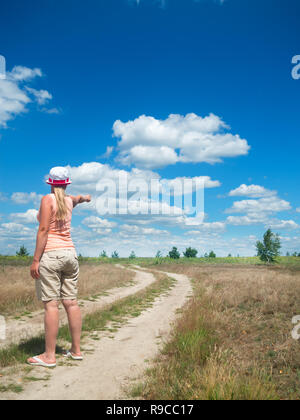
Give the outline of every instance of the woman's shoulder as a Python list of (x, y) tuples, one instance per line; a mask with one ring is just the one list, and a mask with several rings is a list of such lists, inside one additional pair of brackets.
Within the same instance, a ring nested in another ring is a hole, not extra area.
[(44, 196), (43, 196), (41, 200), (41, 207), (44, 203), (44, 205), (50, 205), (48, 204), (52, 205), (54, 203), (55, 199), (55, 195), (53, 194), (49, 194)]
[(43, 200), (46, 201), (50, 201), (55, 199), (55, 194), (49, 194), (45, 195), (42, 199), (43, 202)]

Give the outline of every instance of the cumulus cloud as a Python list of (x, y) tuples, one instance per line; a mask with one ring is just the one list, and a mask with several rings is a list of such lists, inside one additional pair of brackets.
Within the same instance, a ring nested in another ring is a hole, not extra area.
[(118, 182), (120, 178), (127, 179), (130, 184), (131, 181), (140, 180), (145, 181), (145, 188), (149, 186), (153, 180), (159, 180), (162, 185), (166, 188), (171, 188), (185, 181), (191, 181), (195, 186), (204, 184), (205, 188), (215, 188), (221, 185), (220, 181), (216, 180), (212, 180), (210, 176), (186, 177), (179, 177), (171, 179), (163, 179), (158, 173), (148, 170), (142, 170), (135, 168), (129, 171), (116, 169), (107, 164), (102, 164), (98, 162), (89, 162), (76, 167), (67, 166), (73, 183), (70, 188), (71, 193), (84, 193), (88, 192), (95, 193), (97, 188), (97, 184), (103, 180), (110, 180), (114, 182)]
[(231, 191), (230, 190), (229, 196), (235, 197), (236, 196), (242, 196), (256, 198), (268, 197), (273, 196), (277, 194), (277, 193), (278, 192), (269, 190), (262, 186), (256, 185), (250, 185), (242, 184), (241, 186)]
[(91, 216), (86, 218), (81, 222), (85, 225), (92, 229), (97, 229), (101, 228), (101, 229), (105, 228), (106, 229), (110, 229), (116, 227), (117, 225), (116, 223), (108, 221), (109, 220), (98, 218), (100, 217), (93, 216)]
[(0, 226), (0, 237), (1, 241), (6, 240), (11, 240), (15, 239), (20, 241), (34, 239), (36, 234), (35, 230), (32, 229), (27, 227), (20, 223), (10, 222), (12, 223), (2, 223)]
[(300, 213), (300, 208), (298, 208), (297, 207), (296, 212)]
[(122, 164), (129, 166), (133, 165), (144, 168), (149, 169), (156, 169), (175, 164), (179, 161), (177, 153), (172, 148), (164, 146), (160, 146), (154, 147), (148, 146), (138, 145), (131, 148), (128, 154), (122, 156), (119, 159)]
[(170, 235), (170, 232), (166, 230), (157, 229), (153, 228), (145, 228), (140, 226), (134, 225), (125, 224), (120, 226), (120, 236), (124, 238), (125, 237), (137, 236), (144, 235), (150, 235), (161, 236)]
[(19, 82), (28, 81), (33, 79), (37, 77), (42, 77), (42, 73), (41, 69), (38, 68), (32, 69), (22, 66), (15, 66), (12, 71), (7, 74), (7, 78), (14, 81)]
[(266, 227), (269, 227), (273, 229), (298, 229), (299, 227), (299, 226), (295, 221), (291, 220), (279, 220), (273, 219), (275, 220), (268, 221)]
[(38, 211), (34, 209), (30, 209), (26, 211), (28, 212), (22, 213), (12, 213), (10, 216), (10, 218), (14, 220), (16, 222), (24, 224), (33, 224), (38, 223), (37, 218)]
[(203, 118), (191, 112), (185, 116), (172, 114), (165, 120), (159, 120), (150, 116), (143, 115), (133, 121), (123, 122), (119, 120), (114, 123), (113, 130), (113, 136), (120, 139), (118, 143), (119, 154), (116, 160), (127, 166), (133, 165), (145, 169), (153, 169), (160, 168), (180, 162), (187, 163), (200, 163), (205, 162), (211, 164), (219, 162), (228, 157), (236, 157), (248, 154), (250, 147), (247, 142), (238, 135), (227, 132), (230, 128), (223, 122), (221, 118), (213, 114)]
[(226, 229), (226, 223), (224, 222), (213, 222), (207, 223), (203, 222), (196, 230), (189, 231), (185, 234), (190, 235), (198, 235), (203, 233), (204, 232), (224, 232)]
[(226, 219), (226, 223), (231, 225), (238, 226), (242, 226), (255, 225), (259, 224), (266, 223), (268, 219), (265, 214), (249, 214), (251, 215), (241, 216), (230, 216)]
[(7, 72), (5, 79), (0, 79), (0, 128), (7, 128), (7, 122), (19, 115), (28, 112), (28, 105), (33, 102), (36, 102), (41, 105), (52, 99), (52, 95), (48, 92), (44, 90), (38, 90), (30, 88), (26, 83), (30, 83), (34, 79), (43, 75), (41, 70), (37, 68), (35, 69), (19, 66), (15, 66), (11, 72)]
[(21, 192), (17, 192), (12, 194), (11, 199), (14, 203), (19, 204), (27, 204), (31, 202), (32, 202), (36, 205), (38, 205), (40, 202), (43, 196), (34, 192), (28, 193)]
[(238, 216), (232, 215), (227, 217), (226, 222), (228, 225), (241, 226), (257, 225), (262, 224), (266, 227), (270, 227), (276, 229), (295, 229), (299, 227), (293, 220), (285, 220), (271, 219), (270, 217), (275, 213), (287, 211), (291, 209), (290, 203), (279, 198), (274, 191), (271, 191), (259, 186), (250, 186), (242, 185), (237, 189), (232, 191), (230, 195), (233, 196), (243, 195), (256, 196), (262, 196), (262, 198), (256, 199), (236, 201), (231, 208), (226, 210), (225, 213), (245, 213), (244, 215)]
[(182, 195), (182, 190), (186, 194), (191, 194), (199, 189), (203, 188), (202, 187), (207, 189), (220, 187), (221, 183), (217, 180), (213, 180), (207, 176), (197, 177), (179, 177), (172, 179), (161, 179), (161, 183), (164, 189), (168, 190), (173, 188), (175, 196), (177, 194)]
[[(117, 211), (113, 214), (120, 220), (131, 220), (134, 214), (133, 224), (149, 224), (155, 222), (169, 224), (175, 224), (182, 227), (194, 225), (198, 226), (201, 222), (202, 214), (197, 213), (198, 209), (193, 200), (193, 194), (204, 186), (208, 188), (216, 188), (222, 184), (217, 180), (213, 180), (209, 176), (187, 177), (179, 177), (172, 179), (164, 179), (156, 172), (134, 168), (129, 171), (115, 169), (109, 165), (96, 162), (89, 162), (77, 167), (68, 167), (73, 183), (69, 190), (71, 194), (81, 194), (92, 193), (93, 199), (91, 203), (80, 206), (80, 210), (76, 209), (76, 214), (82, 214), (87, 211), (106, 217), (107, 213), (107, 199), (109, 199), (110, 206)], [(106, 189), (105, 185), (112, 185), (112, 188)], [(185, 207), (181, 206), (183, 195)], [(198, 217), (187, 217), (196, 214)], [(116, 195), (118, 188), (120, 194)]]
[(267, 197), (256, 200), (245, 200), (234, 202), (233, 207), (227, 210), (226, 209), (226, 213), (248, 213), (258, 215), (271, 213), (276, 212), (286, 211), (291, 209), (290, 203), (275, 196), (270, 196), (272, 197)]
[(73, 193), (88, 193), (86, 192), (96, 193), (98, 183), (104, 180), (110, 180), (117, 183), (120, 178), (127, 179), (129, 181), (140, 179), (149, 182), (153, 179), (159, 179), (160, 177), (158, 174), (151, 171), (140, 170), (135, 168), (130, 171), (127, 171), (116, 169), (107, 164), (102, 164), (98, 162), (88, 162), (76, 167), (67, 166), (73, 183), (69, 190)]

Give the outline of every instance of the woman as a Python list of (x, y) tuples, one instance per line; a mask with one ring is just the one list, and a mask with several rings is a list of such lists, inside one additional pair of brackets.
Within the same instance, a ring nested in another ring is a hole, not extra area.
[(71, 183), (66, 168), (56, 167), (51, 170), (50, 177), (47, 182), (51, 187), (51, 193), (42, 199), (38, 219), (40, 223), (33, 263), (31, 267), (31, 275), (36, 281), (37, 298), (44, 303), (45, 311), (45, 332), (46, 350), (44, 354), (28, 359), (28, 363), (33, 366), (56, 367), (56, 344), (59, 327), (59, 303), (61, 300), (67, 313), (72, 340), (72, 348), (64, 356), (78, 360), (83, 360), (80, 348), (82, 322), (81, 313), (77, 300), (77, 286), (79, 271), (78, 258), (71, 237), (71, 222), (73, 208), (78, 204), (91, 201), (91, 195), (74, 197), (66, 195), (66, 188)]

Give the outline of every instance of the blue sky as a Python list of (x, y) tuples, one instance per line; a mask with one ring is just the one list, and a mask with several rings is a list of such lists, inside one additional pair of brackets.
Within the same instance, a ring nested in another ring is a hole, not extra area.
[(283, 251), (300, 251), (299, 228), (300, 221), (299, 174), (299, 107), (300, 81), (292, 78), (292, 57), (300, 54), (299, 14), (300, 6), (298, 0), (227, 0), (223, 2), (215, 0), (139, 0), (36, 1), (13, 0), (1, 5), (0, 26), (0, 54), (6, 58), (7, 76), (0, 85), (0, 253), (11, 254), (23, 243), (33, 252), (37, 226), (35, 218), (41, 196), (49, 192), (43, 180), (52, 166), (69, 166), (73, 182), (71, 193), (90, 193), (97, 199), (96, 184), (103, 176), (114, 179), (121, 170), (146, 180), (159, 177), (167, 182), (179, 178), (207, 177), (204, 224), (182, 217), (129, 216), (105, 217), (98, 213), (94, 203), (75, 212), (73, 234), (78, 251), (86, 255), (97, 255), (105, 248), (109, 253), (117, 249), (124, 257), (134, 249), (138, 255), (152, 256), (159, 249), (166, 253), (173, 244), (182, 250), (189, 245), (196, 247), (200, 254), (215, 249), (218, 255), (254, 255), (256, 241), (269, 226), (282, 237)]

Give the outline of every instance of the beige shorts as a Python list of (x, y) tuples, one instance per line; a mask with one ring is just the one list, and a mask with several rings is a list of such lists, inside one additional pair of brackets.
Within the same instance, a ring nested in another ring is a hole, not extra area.
[(78, 288), (79, 264), (77, 255), (74, 248), (69, 249), (59, 249), (44, 253), (40, 262), (40, 277), (36, 282), (36, 290), (38, 299), (42, 301), (47, 302), (54, 300), (77, 300)]

